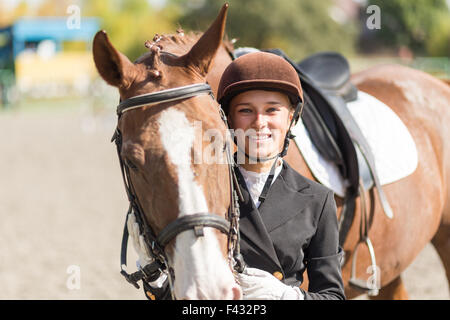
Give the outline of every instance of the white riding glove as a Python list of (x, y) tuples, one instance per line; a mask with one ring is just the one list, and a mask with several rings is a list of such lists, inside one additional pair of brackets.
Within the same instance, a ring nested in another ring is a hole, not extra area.
[(237, 275), (237, 283), (241, 286), (243, 293), (243, 300), (304, 300), (304, 296), (298, 287), (293, 287), (286, 285), (269, 273), (263, 270), (246, 267), (243, 272)]

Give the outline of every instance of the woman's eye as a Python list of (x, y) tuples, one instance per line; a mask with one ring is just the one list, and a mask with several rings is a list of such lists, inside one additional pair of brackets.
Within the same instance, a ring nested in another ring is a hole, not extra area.
[(246, 109), (241, 109), (237, 112), (242, 113), (249, 113), (253, 111), (250, 109), (244, 108)]
[(277, 107), (271, 107), (267, 109), (266, 112), (271, 113), (276, 112), (281, 108)]

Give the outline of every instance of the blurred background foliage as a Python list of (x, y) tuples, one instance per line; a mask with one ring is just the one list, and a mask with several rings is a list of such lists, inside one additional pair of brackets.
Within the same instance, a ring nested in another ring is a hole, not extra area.
[[(437, 56), (450, 56), (450, 19), (449, 0), (282, 0), (228, 0), (229, 8), (226, 32), (229, 39), (237, 39), (236, 46), (251, 46), (259, 48), (281, 48), (291, 57), (298, 59), (318, 51), (333, 50), (348, 55), (383, 52), (395, 55), (399, 49), (406, 48), (416, 55)], [(155, 33), (173, 33), (179, 26), (186, 30), (204, 31), (214, 19), (225, 1), (221, 0), (43, 0), (24, 1), (6, 0), (0, 3), (0, 26), (10, 24), (20, 16), (67, 16), (66, 7), (74, 4), (80, 6), (82, 17), (93, 16), (101, 18), (101, 27), (106, 30), (117, 47), (133, 60), (145, 51), (144, 41), (152, 38)], [(370, 5), (380, 6), (381, 29), (370, 30), (365, 26), (369, 15), (365, 9)], [(16, 4), (8, 6), (7, 2)]]
[(450, 1), (442, 0), (392, 0), (388, 1), (382, 0), (370, 0), (367, 5), (378, 5), (381, 9), (381, 28), (372, 34), (364, 33), (369, 35), (361, 42), (363, 51), (372, 51), (378, 48), (390, 48), (397, 49), (403, 47), (408, 48), (417, 55), (428, 56), (450, 56), (450, 16), (449, 5)]
[(96, 0), (92, 1), (83, 1), (82, 7), (84, 16), (92, 16), (101, 18), (101, 25), (102, 29), (106, 30), (115, 46), (121, 50), (133, 61), (146, 51), (144, 44), (146, 40), (153, 38), (154, 34), (158, 33), (162, 34), (167, 33), (173, 33), (177, 21), (180, 15), (179, 8), (168, 2), (161, 8), (146, 0), (113, 0), (109, 1), (101, 0)]
[[(237, 40), (236, 46), (250, 46), (258, 48), (281, 48), (290, 56), (297, 59), (317, 51), (334, 50), (348, 54), (354, 53), (355, 48), (355, 40), (358, 34), (357, 21), (350, 20), (340, 23), (334, 20), (330, 16), (333, 3), (329, 0), (319, 1), (291, 0), (272, 1), (250, 0), (243, 1), (237, 0), (228, 0), (230, 5), (227, 23), (227, 37)], [(182, 13), (180, 20), (181, 25), (191, 29), (205, 30), (213, 17), (217, 14), (224, 1), (219, 0), (209, 1), (192, 0), (191, 3), (197, 3), (196, 7), (190, 4)], [(187, 2), (182, 0), (174, 0), (181, 7)]]
[[(319, 51), (337, 51), (348, 58), (353, 73), (381, 63), (399, 63), (428, 72), (442, 79), (450, 79), (450, 0), (211, 0), (0, 0), (0, 106), (12, 105), (29, 97), (33, 99), (73, 97), (95, 97), (99, 101), (103, 101), (105, 96), (112, 96), (111, 100), (117, 100), (98, 75), (93, 64), (91, 48), (93, 36), (98, 28), (106, 31), (115, 47), (129, 57), (133, 61), (147, 51), (144, 45), (146, 40), (152, 40), (155, 34), (173, 34), (180, 28), (188, 31), (205, 31), (214, 19), (225, 2), (229, 3), (226, 36), (229, 40), (235, 40), (234, 47), (253, 47), (261, 49), (280, 48), (295, 62)], [(88, 36), (78, 41), (70, 38), (72, 34), (67, 25), (73, 7), (78, 8), (80, 19), (86, 21), (95, 16), (95, 27), (89, 28), (88, 23), (82, 24), (79, 31), (89, 30)], [(27, 17), (33, 17), (35, 31), (33, 36), (26, 41), (14, 34), (14, 28), (26, 24)], [(46, 39), (41, 36), (49, 30), (64, 40)], [(371, 28), (369, 21), (374, 22), (373, 18), (378, 19), (379, 28)], [(378, 8), (379, 16), (369, 10), (371, 6)], [(17, 51), (19, 41), (22, 47), (17, 55)], [(107, 100), (103, 104), (114, 104)], [(40, 33), (40, 38), (32, 38)], [(15, 38), (18, 42), (7, 40)]]

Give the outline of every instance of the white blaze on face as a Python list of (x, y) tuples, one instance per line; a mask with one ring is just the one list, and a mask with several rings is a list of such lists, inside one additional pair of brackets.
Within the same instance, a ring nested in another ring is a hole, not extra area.
[[(175, 276), (175, 294), (177, 298), (202, 299), (232, 299), (232, 289), (235, 285), (233, 276), (221, 252), (218, 241), (212, 228), (204, 228), (204, 237), (195, 237), (193, 230), (182, 232), (176, 238), (173, 265)], [(195, 131), (193, 126), (188, 120), (183, 112), (172, 107), (162, 112), (158, 120), (160, 137), (163, 146), (171, 163), (175, 166), (178, 177), (179, 203), (179, 217), (191, 214), (209, 212), (202, 186), (195, 181), (191, 165), (191, 150), (194, 144)]]

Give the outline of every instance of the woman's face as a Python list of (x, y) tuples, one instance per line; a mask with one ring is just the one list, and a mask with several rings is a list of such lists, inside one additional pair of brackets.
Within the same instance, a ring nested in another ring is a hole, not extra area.
[(283, 93), (275, 91), (255, 90), (250, 90), (237, 95), (231, 101), (229, 107), (229, 114), (230, 124), (236, 135), (239, 149), (244, 151), (250, 156), (254, 158), (266, 158), (273, 157), (281, 151), (288, 128), (293, 115), (290, 106), (290, 101), (287, 95)]

